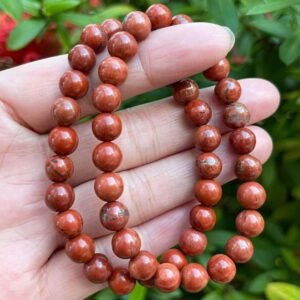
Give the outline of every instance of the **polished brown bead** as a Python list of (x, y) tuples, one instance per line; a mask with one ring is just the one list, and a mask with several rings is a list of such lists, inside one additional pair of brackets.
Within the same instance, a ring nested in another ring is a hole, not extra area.
[(194, 256), (202, 254), (205, 250), (207, 245), (207, 237), (201, 232), (195, 230), (191, 228), (190, 228), (183, 230), (183, 231), (180, 236), (179, 242), (179, 246), (182, 251), (186, 254), (190, 256)]
[(254, 252), (254, 248), (252, 242), (247, 238), (243, 236), (240, 236), (236, 235), (229, 239), (226, 244), (226, 254), (236, 263), (245, 263), (249, 261), (252, 257)]
[(238, 201), (244, 208), (249, 209), (257, 209), (259, 208), (265, 203), (266, 199), (266, 192), (263, 186), (257, 182), (251, 181), (250, 182), (246, 182), (240, 185), (237, 191), (237, 199)]
[(235, 264), (230, 257), (227, 256), (222, 254), (216, 254), (210, 258), (208, 262), (207, 269), (209, 275), (212, 280), (218, 283), (222, 283), (223, 284), (228, 283), (234, 279), (236, 272), (236, 268)]
[(91, 47), (82, 44), (78, 44), (73, 47), (70, 51), (68, 55), (68, 60), (70, 65), (74, 70), (78, 70), (85, 73), (89, 72), (95, 65), (96, 61), (96, 55), (94, 51)]
[(181, 272), (182, 284), (183, 287), (187, 292), (191, 293), (195, 293), (199, 292), (207, 286), (209, 278), (209, 276), (206, 270), (202, 265), (195, 263), (190, 263), (184, 267)]
[(124, 188), (124, 184), (122, 178), (119, 174), (115, 173), (103, 173), (99, 175), (96, 178), (94, 185), (95, 192), (99, 198), (103, 200), (108, 202), (112, 202), (116, 200), (122, 195)]
[(241, 94), (241, 87), (238, 81), (234, 79), (230, 78), (223, 78), (223, 79), (219, 81), (215, 87), (215, 94), (218, 100), (223, 104), (230, 104), (237, 101), (240, 98)]
[(180, 250), (176, 249), (170, 249), (168, 250), (162, 254), (160, 261), (162, 263), (170, 263), (174, 265), (180, 270), (186, 265), (188, 264), (188, 261), (186, 257)]
[(138, 11), (133, 11), (135, 12), (130, 12), (125, 18), (123, 22), (123, 26), (124, 30), (128, 32), (134, 36), (137, 41), (141, 41), (147, 38), (149, 35), (151, 31), (151, 23), (149, 18), (145, 13)]
[(56, 154), (61, 155), (67, 155), (73, 153), (76, 149), (78, 145), (78, 138), (77, 134), (75, 130), (69, 127), (57, 127), (53, 129), (52, 129), (48, 137), (48, 142), (50, 147)]
[(260, 161), (258, 159), (251, 155), (242, 155), (240, 156), (239, 156), (235, 166), (235, 173), (237, 177), (239, 180), (248, 181), (252, 181), (256, 179), (261, 175), (262, 171), (262, 165)]
[(237, 153), (242, 154), (247, 154), (253, 151), (255, 147), (256, 143), (256, 137), (254, 133), (250, 130), (247, 128), (242, 128), (234, 130), (230, 135), (229, 138), (230, 143)]
[(74, 167), (73, 163), (71, 159), (67, 157), (54, 155), (54, 156), (48, 158), (46, 162), (45, 167), (46, 173), (50, 180), (54, 181), (55, 182), (61, 182), (65, 181), (72, 176), (72, 175), (74, 171)]
[(197, 157), (196, 161), (196, 165), (200, 174), (201, 178), (206, 179), (212, 179), (216, 177), (221, 173), (222, 169), (222, 163), (220, 159), (216, 154), (212, 153), (208, 152), (210, 153), (202, 153)]
[(104, 83), (106, 83), (111, 84), (116, 86), (120, 85), (126, 81), (128, 74), (128, 67), (126, 63), (121, 59), (117, 57), (108, 57), (101, 62), (98, 69), (98, 73), (100, 80)]
[(95, 253), (95, 247), (93, 239), (85, 233), (81, 233), (80, 235), (74, 238), (67, 241), (65, 247), (66, 254), (70, 257), (71, 260), (78, 263), (85, 263), (91, 260), (93, 257)]
[(96, 167), (105, 172), (111, 172), (115, 170), (120, 164), (122, 160), (122, 153), (120, 149), (116, 144), (110, 142), (107, 142), (97, 145), (93, 152), (93, 161)]
[(201, 179), (196, 183), (194, 191), (196, 197), (198, 201), (204, 205), (211, 206), (215, 205), (221, 200), (222, 196), (222, 188), (220, 184), (220, 183), (214, 180), (205, 180)]
[(174, 26), (172, 25), (177, 25), (191, 23), (192, 21), (191, 17), (187, 16), (189, 15), (182, 14), (177, 15), (173, 16), (171, 25)]
[(110, 263), (105, 255), (98, 253), (96, 253), (91, 260), (84, 264), (84, 273), (88, 280), (94, 283), (102, 283), (106, 282), (111, 275), (112, 275), (113, 269)]
[(83, 220), (79, 212), (75, 211), (76, 210), (69, 209), (69, 210), (62, 212), (58, 214), (54, 217), (54, 223), (56, 230), (67, 238), (73, 238), (77, 236), (81, 233), (83, 225)]
[(110, 113), (118, 109), (120, 106), (122, 100), (122, 96), (120, 90), (116, 87), (114, 85), (108, 84), (101, 84), (96, 88), (94, 89), (92, 101), (93, 101), (93, 104), (100, 112), (105, 113)]
[(137, 232), (134, 230), (130, 228), (126, 228), (117, 232), (113, 235), (112, 242), (112, 247), (114, 252), (118, 257), (126, 259), (135, 257), (140, 251), (141, 245), (141, 240)]
[(138, 280), (146, 281), (152, 278), (156, 272), (158, 264), (156, 257), (151, 253), (147, 251), (140, 251), (135, 257), (130, 260), (128, 267), (129, 273), (130, 271), (131, 276)]
[(168, 263), (163, 263), (158, 265), (156, 275), (155, 273), (154, 281), (155, 287), (159, 289), (160, 291), (169, 293), (170, 292), (175, 291), (180, 286), (181, 280), (180, 272), (176, 266), (172, 264)]
[(133, 290), (135, 286), (135, 280), (132, 276), (131, 278), (129, 271), (127, 269), (118, 267), (114, 269), (112, 274), (108, 281), (108, 284), (110, 288), (113, 292), (114, 293), (118, 295), (126, 295), (130, 293)]
[(123, 31), (123, 26), (121, 22), (119, 20), (115, 19), (108, 19), (104, 21), (103, 22), (101, 25), (108, 38), (108, 39), (114, 34), (117, 32)]
[(82, 72), (75, 70), (71, 70), (65, 72), (60, 79), (59, 84), (60, 89), (63, 95), (67, 97), (71, 97), (76, 99), (85, 96), (88, 90), (89, 86), (89, 82), (87, 78)]
[(225, 78), (229, 75), (230, 69), (230, 65), (229, 61), (225, 58), (223, 59), (222, 59), (215, 65), (203, 72), (203, 74), (208, 80), (215, 81), (219, 81)]
[(80, 117), (80, 106), (77, 101), (71, 98), (65, 97), (61, 97), (54, 102), (53, 108), (52, 110), (54, 119), (59, 126), (69, 126), (75, 123)]
[(93, 119), (92, 126), (92, 130), (95, 136), (100, 140), (105, 142), (109, 142), (117, 138), (121, 134), (122, 128), (122, 124), (121, 120), (118, 116), (118, 115), (107, 113), (103, 113), (98, 115)]
[(210, 107), (206, 102), (199, 99), (195, 100), (193, 100), (188, 103), (185, 108), (185, 114), (188, 120), (192, 124), (196, 126), (201, 126), (207, 124), (210, 120), (212, 115), (212, 111)]
[(151, 22), (152, 28), (153, 30), (161, 28), (170, 26), (172, 22), (172, 16), (171, 12), (169, 8), (163, 4), (153, 4), (146, 10), (146, 14), (147, 14)]
[(106, 229), (113, 231), (118, 231), (124, 228), (126, 225), (128, 221), (129, 217), (129, 212), (126, 206), (120, 202), (116, 201), (108, 203), (107, 203), (101, 208), (99, 217), (102, 224)]
[(196, 230), (203, 232), (213, 229), (216, 223), (216, 217), (215, 213), (213, 209), (209, 207), (201, 205), (194, 206), (190, 213), (190, 223), (192, 227)]
[(236, 226), (239, 232), (244, 235), (248, 237), (255, 237), (259, 235), (263, 232), (264, 228), (264, 220), (262, 216), (258, 211), (254, 210), (243, 210), (237, 215), (236, 220)]
[(183, 79), (185, 80), (181, 80), (173, 85), (173, 97), (174, 99), (177, 103), (185, 105), (189, 102), (197, 99), (199, 95), (199, 87), (197, 83), (194, 80), (190, 79)]
[(66, 183), (52, 183), (48, 188), (46, 192), (45, 202), (48, 207), (53, 210), (58, 212), (62, 212), (67, 210), (73, 205), (75, 197), (74, 191), (71, 185)]
[(221, 135), (220, 131), (217, 127), (210, 125), (204, 125), (200, 127), (196, 130), (195, 137), (195, 144), (197, 148), (203, 152), (209, 152), (213, 151), (220, 145), (221, 141)]
[(249, 111), (245, 105), (241, 103), (237, 102), (226, 106), (224, 110), (224, 123), (230, 128), (237, 129), (245, 126), (249, 123), (250, 119), (250, 115)]
[(105, 49), (107, 42), (107, 37), (106, 33), (102, 27), (98, 24), (88, 24), (83, 30), (81, 34), (80, 40), (82, 44), (84, 44), (90, 47), (97, 53)]

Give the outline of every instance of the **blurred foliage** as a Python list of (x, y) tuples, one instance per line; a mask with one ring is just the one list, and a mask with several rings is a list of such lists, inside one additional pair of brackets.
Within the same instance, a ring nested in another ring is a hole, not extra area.
[[(174, 14), (183, 13), (190, 15), (194, 21), (214, 22), (230, 27), (236, 34), (236, 45), (229, 56), (232, 63), (232, 76), (237, 78), (252, 77), (261, 77), (269, 80), (276, 84), (282, 95), (281, 106), (275, 115), (260, 124), (272, 135), (274, 143), (274, 153), (265, 166), (261, 180), (268, 192), (268, 200), (262, 211), (266, 219), (266, 231), (259, 237), (254, 239), (255, 255), (249, 264), (239, 266), (236, 280), (230, 285), (221, 285), (211, 282), (201, 294), (189, 295), (180, 290), (170, 294), (163, 294), (154, 289), (146, 290), (138, 285), (131, 295), (124, 297), (116, 297), (108, 289), (88, 298), (93, 300), (128, 299), (140, 300), (144, 299), (163, 300), (173, 299), (232, 300), (254, 300), (258, 299), (281, 300), (299, 300), (300, 264), (300, 219), (298, 215), (300, 211), (300, 70), (299, 66), (300, 56), (300, 0), (236, 0), (171, 0), (162, 2), (169, 6)], [(88, 23), (99, 22), (108, 17), (121, 17), (133, 9), (143, 10), (156, 1), (146, 0), (119, 1), (115, 0), (104, 0), (100, 6), (92, 9), (86, 1), (74, 0), (0, 0), (1, 7), (17, 20), (21, 20), (22, 12), (28, 12), (33, 18), (21, 21), (11, 35), (7, 45), (12, 49), (19, 49), (41, 34), (51, 24), (56, 24), (57, 33), (65, 52), (79, 39), (79, 28), (74, 30), (69, 35), (65, 25), (67, 22), (81, 27)], [(192, 259), (205, 264), (212, 253), (223, 251), (226, 239), (235, 232), (234, 219), (240, 209), (235, 198), (237, 183), (233, 182), (225, 186), (223, 203), (217, 207), (218, 223), (216, 229), (208, 234), (209, 246), (205, 254)], [(165, 88), (153, 92), (135, 97), (126, 102), (126, 107), (152, 101), (170, 95), (170, 90)], [(201, 87), (211, 84), (199, 74), (196, 78)]]

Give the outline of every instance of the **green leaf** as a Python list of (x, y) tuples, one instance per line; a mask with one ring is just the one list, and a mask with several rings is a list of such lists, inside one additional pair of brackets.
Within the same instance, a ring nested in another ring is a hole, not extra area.
[(23, 12), (23, 6), (21, 0), (1, 0), (0, 4), (3, 10), (8, 14), (14, 19), (16, 20), (20, 20), (22, 16)]
[(93, 16), (93, 20), (95, 23), (99, 23), (103, 21), (108, 18), (117, 18), (121, 16), (125, 15), (135, 9), (134, 8), (134, 7), (124, 4), (120, 4), (118, 5), (112, 5), (102, 10), (98, 13)]
[(300, 4), (300, 0), (270, 0), (268, 1), (264, 1), (264, 3), (259, 3), (261, 4), (256, 5), (250, 9), (247, 13), (247, 15), (254, 15), (272, 12), (275, 11), (294, 5)]
[(134, 289), (130, 294), (128, 300), (144, 300), (146, 297), (147, 293), (147, 289), (141, 285), (140, 284), (136, 284), (135, 288)]
[(294, 285), (287, 283), (279, 282), (275, 282), (277, 283), (269, 283), (266, 288), (265, 293), (268, 300), (299, 300), (300, 298), (300, 288), (295, 285)]
[(64, 12), (66, 13), (62, 13), (55, 16), (55, 19), (56, 21), (61, 23), (65, 22), (69, 22), (73, 24), (78, 26), (83, 27), (91, 23), (95, 23), (93, 21), (94, 16), (84, 14), (80, 13), (72, 12)]
[(279, 49), (279, 54), (280, 58), (286, 65), (290, 65), (292, 63), (297, 59), (300, 57), (300, 50), (299, 52), (300, 46), (300, 30), (298, 30), (291, 36), (283, 42)]
[(212, 245), (219, 247), (224, 247), (228, 239), (234, 235), (232, 232), (224, 230), (215, 230), (207, 233), (207, 236), (209, 243), (207, 244)]
[(41, 8), (41, 3), (37, 0), (22, 0), (23, 5), (24, 9), (24, 11), (28, 12), (31, 16), (36, 16), (34, 17), (40, 16)]
[(62, 52), (65, 53), (70, 49), (72, 45), (71, 46), (70, 35), (68, 31), (62, 23), (58, 22), (57, 23), (57, 31), (59, 38), (60, 41), (62, 45)]
[(47, 22), (43, 19), (31, 19), (20, 22), (14, 29), (10, 34), (7, 43), (8, 48), (11, 50), (18, 50), (22, 48), (32, 41), (45, 27)]
[(81, 4), (81, 0), (44, 0), (43, 3), (43, 11), (46, 16), (51, 16), (59, 13), (73, 8)]
[(222, 300), (222, 298), (218, 291), (213, 291), (207, 294), (203, 297), (202, 296), (201, 300)]

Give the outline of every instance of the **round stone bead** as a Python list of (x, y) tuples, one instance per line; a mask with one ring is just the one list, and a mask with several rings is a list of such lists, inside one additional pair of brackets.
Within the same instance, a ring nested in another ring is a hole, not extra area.
[(193, 100), (188, 103), (185, 108), (185, 114), (187, 118), (190, 123), (196, 126), (201, 126), (207, 124), (210, 120), (212, 116), (212, 111), (209, 105), (204, 101), (197, 99), (198, 100)]
[(146, 10), (146, 14), (147, 14), (151, 22), (152, 28), (153, 30), (161, 28), (170, 26), (172, 22), (172, 15), (170, 9), (166, 6), (162, 4), (153, 4)]
[(75, 237), (77, 236), (81, 233), (83, 225), (83, 220), (79, 212), (69, 209), (69, 210), (62, 212), (58, 214), (54, 217), (54, 222), (56, 230), (61, 234), (70, 239)]
[(201, 205), (194, 206), (190, 213), (190, 223), (193, 228), (198, 231), (204, 232), (213, 229), (216, 223), (216, 217), (215, 213), (213, 209), (209, 207)]
[(124, 228), (126, 225), (128, 221), (129, 217), (129, 212), (126, 206), (120, 202), (115, 201), (115, 202), (106, 203), (106, 204), (101, 208), (99, 217), (102, 224), (106, 229), (113, 231), (118, 231)]
[(174, 26), (172, 25), (177, 25), (191, 23), (192, 21), (192, 20), (188, 15), (182, 14), (178, 14), (180, 15), (173, 16), (171, 25)]
[(156, 272), (158, 264), (156, 257), (151, 253), (147, 251), (140, 251), (135, 257), (130, 260), (128, 267), (129, 273), (130, 271), (131, 276), (138, 280), (146, 281), (152, 278)]
[(237, 101), (240, 98), (241, 94), (241, 87), (238, 81), (232, 78), (223, 78), (223, 79), (219, 81), (215, 87), (215, 94), (218, 100), (223, 104), (230, 104)]
[(201, 178), (206, 179), (212, 179), (216, 177), (221, 173), (222, 169), (222, 163), (220, 159), (216, 154), (212, 153), (202, 153), (197, 157), (196, 161), (196, 165), (200, 174)]
[(226, 244), (226, 254), (236, 263), (245, 263), (249, 261), (252, 257), (254, 252), (254, 248), (252, 242), (247, 238), (243, 236), (240, 236), (236, 235), (229, 239)]
[(263, 232), (264, 228), (264, 220), (262, 216), (258, 211), (254, 210), (243, 210), (237, 215), (236, 220), (236, 226), (239, 232), (244, 235), (248, 237), (255, 237), (259, 235)]
[(197, 83), (194, 80), (190, 79), (183, 79), (185, 80), (181, 80), (173, 85), (173, 97), (176, 102), (184, 105), (193, 100), (197, 99), (199, 95), (199, 87)]
[(109, 39), (107, 47), (108, 51), (110, 54), (112, 56), (120, 58), (124, 60), (128, 60), (134, 56), (135, 56), (137, 52), (138, 46), (137, 42), (133, 35), (127, 32), (123, 31), (115, 33), (110, 39)]
[(197, 148), (203, 152), (209, 152), (213, 151), (220, 145), (221, 141), (221, 134), (219, 129), (214, 126), (210, 125), (204, 125), (200, 127), (196, 130), (195, 137), (195, 144)]
[(96, 253), (91, 260), (84, 264), (84, 273), (88, 280), (94, 283), (102, 283), (106, 282), (111, 275), (112, 275), (113, 269), (111, 265), (106, 256), (102, 254)]
[(260, 184), (254, 181), (249, 181), (251, 182), (246, 182), (240, 185), (237, 191), (237, 199), (238, 201), (241, 205), (242, 206), (247, 209), (252, 209), (254, 210), (259, 208), (265, 203), (266, 199), (266, 192), (263, 186)]
[(123, 26), (124, 30), (128, 32), (134, 36), (137, 41), (141, 41), (147, 38), (149, 35), (151, 31), (151, 23), (149, 18), (145, 13), (137, 11), (133, 11), (135, 12), (128, 13), (123, 22)]
[(108, 202), (112, 202), (116, 200), (122, 195), (124, 188), (124, 184), (122, 178), (119, 174), (115, 173), (103, 173), (99, 175), (96, 178), (94, 185), (95, 192), (99, 198), (103, 200)]
[(52, 129), (48, 136), (48, 142), (49, 146), (56, 154), (61, 155), (67, 155), (73, 153), (76, 149), (78, 145), (78, 138), (77, 134), (75, 130), (69, 127), (57, 127), (53, 129)]
[(201, 232), (195, 230), (191, 228), (189, 228), (182, 231), (179, 241), (179, 246), (182, 251), (186, 254), (190, 256), (194, 256), (202, 254), (205, 250), (207, 245), (207, 239), (205, 235)]
[(117, 232), (113, 235), (112, 242), (112, 247), (115, 254), (119, 257), (125, 259), (132, 258), (136, 256), (140, 251), (141, 245), (141, 240), (137, 232), (134, 230), (130, 228), (126, 228)]
[(118, 168), (122, 160), (122, 153), (120, 149), (116, 144), (110, 142), (106, 142), (98, 145), (96, 147), (93, 152), (93, 161), (96, 167), (105, 172), (111, 172)]
[(59, 126), (69, 126), (75, 123), (80, 117), (80, 107), (79, 105), (74, 99), (66, 97), (61, 97), (55, 101), (53, 107), (53, 111), (52, 109), (54, 119)]
[(89, 24), (82, 31), (80, 39), (81, 43), (86, 45), (93, 49), (96, 53), (98, 53), (103, 50), (105, 49), (107, 41), (107, 36), (103, 28), (98, 24)]
[(169, 263), (174, 265), (180, 270), (186, 265), (188, 264), (188, 261), (186, 257), (180, 250), (176, 249), (170, 249), (168, 250), (162, 254), (160, 261), (162, 263)]
[(59, 84), (60, 89), (63, 95), (67, 97), (76, 98), (74, 99), (80, 98), (86, 95), (87, 92), (89, 87), (89, 82), (87, 78), (82, 72), (75, 70), (71, 70), (65, 72), (60, 79)]
[(172, 264), (168, 263), (163, 263), (158, 265), (157, 270), (157, 271), (154, 277), (154, 281), (155, 287), (159, 289), (160, 291), (168, 293), (176, 290), (180, 286), (181, 280), (180, 272), (176, 266)]
[(72, 175), (74, 171), (74, 166), (72, 161), (69, 157), (59, 156), (55, 155), (47, 159), (45, 166), (45, 170), (47, 175), (49, 179), (55, 182), (61, 182), (65, 181), (72, 176)]
[(232, 281), (235, 276), (236, 272), (236, 268), (235, 264), (230, 257), (227, 256), (222, 254), (216, 254), (210, 258), (208, 262), (207, 269), (209, 275), (212, 280), (218, 283), (224, 284), (229, 282)]
[(120, 85), (126, 81), (128, 74), (128, 67), (126, 63), (121, 59), (117, 57), (108, 57), (101, 62), (98, 69), (98, 73), (100, 80), (104, 83), (106, 83), (111, 84), (116, 86)]
[(67, 210), (73, 205), (75, 197), (74, 191), (71, 185), (66, 183), (52, 183), (48, 188), (46, 192), (45, 202), (48, 207), (49, 208), (53, 210), (58, 212), (62, 212)]
[(90, 71), (95, 65), (96, 61), (96, 55), (94, 51), (91, 47), (82, 44), (78, 44), (73, 47), (70, 51), (68, 55), (68, 60), (71, 67), (75, 70), (77, 70), (86, 73)]
[(247, 154), (253, 151), (255, 147), (256, 143), (256, 137), (254, 133), (250, 130), (247, 128), (242, 128), (234, 130), (230, 135), (229, 138), (230, 143), (237, 153), (242, 154)]
[(242, 155), (240, 156), (239, 156), (235, 166), (235, 173), (237, 177), (239, 180), (248, 181), (252, 181), (256, 179), (261, 175), (262, 171), (262, 165), (260, 161), (256, 158), (250, 155)]
[(93, 257), (95, 253), (95, 247), (93, 239), (85, 233), (81, 233), (81, 234), (74, 238), (67, 241), (65, 247), (66, 254), (70, 257), (71, 260), (78, 263), (85, 263), (91, 260)]
[(114, 34), (123, 30), (123, 26), (121, 22), (119, 20), (115, 19), (108, 19), (104, 21), (103, 22), (101, 25), (106, 34), (108, 38), (108, 39)]
[(198, 201), (204, 205), (211, 206), (215, 205), (221, 200), (222, 196), (222, 188), (219, 182), (218, 182), (214, 180), (204, 180), (202, 179), (196, 182), (195, 189), (194, 188), (195, 195)]
[(225, 58), (223, 59), (222, 59), (215, 65), (203, 72), (203, 74), (208, 80), (215, 81), (219, 81), (225, 78), (229, 75), (230, 69), (230, 65), (229, 61)]
[(118, 295), (126, 295), (130, 293), (133, 290), (135, 286), (135, 280), (132, 276), (131, 278), (129, 271), (127, 269), (118, 267), (114, 269), (112, 274), (108, 281), (108, 284), (110, 288), (113, 292), (114, 293)]
[(121, 120), (117, 115), (108, 113), (103, 113), (98, 115), (93, 119), (92, 124), (92, 130), (95, 136), (100, 140), (105, 142), (109, 142), (117, 138), (121, 134), (122, 128), (122, 124)]
[(224, 110), (224, 123), (230, 128), (237, 129), (245, 126), (249, 123), (250, 119), (250, 114), (246, 106), (241, 103), (237, 102), (226, 106)]
[(110, 113), (118, 109), (120, 106), (122, 100), (122, 96), (120, 90), (116, 87), (114, 85), (108, 84), (101, 84), (96, 88), (94, 90), (92, 99), (93, 103), (93, 104), (100, 112), (105, 113)]
[(182, 285), (185, 290), (190, 293), (195, 293), (199, 292), (207, 286), (209, 278), (208, 274), (206, 270), (202, 265), (195, 263), (190, 263), (184, 267), (181, 272), (182, 281)]

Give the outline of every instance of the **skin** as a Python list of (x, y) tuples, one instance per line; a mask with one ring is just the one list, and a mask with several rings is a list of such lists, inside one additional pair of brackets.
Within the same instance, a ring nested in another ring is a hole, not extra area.
[[(63, 249), (65, 241), (53, 228), (53, 213), (45, 205), (43, 200), (46, 189), (50, 182), (44, 173), (44, 162), (51, 153), (47, 144), (47, 133), (54, 125), (50, 111), (54, 102), (60, 95), (58, 84), (61, 74), (69, 68), (66, 56), (59, 56), (0, 72), (0, 185), (1, 189), (0, 198), (0, 269), (1, 299), (82, 299), (104, 287), (90, 283), (82, 274), (82, 266), (71, 262), (66, 256)], [(194, 168), (193, 136), (195, 128), (187, 124), (184, 115), (184, 109), (168, 99), (118, 112), (123, 124), (123, 134), (115, 141), (123, 151), (124, 158), (119, 170), (126, 187), (121, 199), (131, 212), (136, 211), (130, 218), (129, 225), (140, 233), (144, 250), (151, 251), (157, 255), (176, 244), (181, 230), (187, 226), (189, 210), (194, 204), (190, 202), (194, 183), (197, 178)], [(174, 82), (205, 70), (227, 55), (234, 43), (230, 35), (223, 27), (205, 23), (195, 23), (163, 29), (153, 32), (148, 39), (140, 44), (138, 55), (129, 62), (129, 77), (121, 87), (124, 99)], [(91, 123), (74, 126), (79, 135), (80, 144), (76, 152), (71, 155), (75, 165), (75, 173), (70, 182), (75, 188), (76, 199), (73, 208), (81, 212), (84, 220), (84, 230), (96, 240), (97, 251), (106, 254), (114, 265), (127, 265), (112, 255), (110, 244), (111, 236), (100, 226), (98, 215), (101, 204), (93, 192), (93, 181), (98, 172), (91, 161), (91, 153), (97, 142), (91, 131)], [(252, 124), (268, 117), (277, 109), (279, 102), (279, 93), (271, 83), (261, 79), (245, 79), (240, 81), (242, 88), (241, 102), (249, 107)], [(222, 108), (215, 99), (212, 88), (200, 90), (202, 97), (211, 104), (214, 113), (211, 123), (219, 127), (224, 137), (216, 152), (223, 160), (223, 170), (218, 179), (222, 184), (234, 179), (232, 164), (237, 157), (228, 145), (228, 130), (222, 120)], [(251, 126), (257, 137), (257, 144), (252, 154), (265, 163), (272, 150), (272, 140), (262, 128)], [(96, 112), (91, 105), (91, 92), (79, 101), (84, 116)], [(92, 72), (92, 86), (98, 83), (96, 67)], [(98, 56), (98, 62), (107, 56), (106, 52)]]

